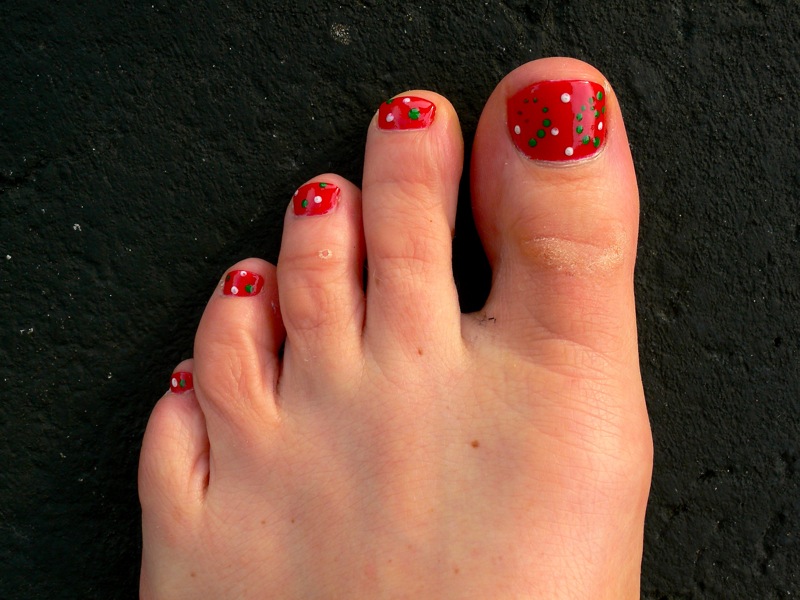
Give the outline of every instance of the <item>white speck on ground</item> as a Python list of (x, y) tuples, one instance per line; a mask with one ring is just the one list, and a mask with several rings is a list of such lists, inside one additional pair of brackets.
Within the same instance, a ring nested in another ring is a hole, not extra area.
[(73, 230), (76, 231), (82, 231), (80, 224), (76, 223), (74, 224), (73, 225)]
[(352, 42), (350, 35), (349, 26), (342, 24), (335, 23), (331, 26), (330, 33), (331, 36), (335, 41), (344, 45), (348, 45)]

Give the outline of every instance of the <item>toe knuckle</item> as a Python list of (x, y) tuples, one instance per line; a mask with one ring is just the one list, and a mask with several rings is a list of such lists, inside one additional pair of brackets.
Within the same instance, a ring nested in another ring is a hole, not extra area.
[(280, 289), (281, 295), (281, 310), (284, 321), (289, 329), (296, 332), (312, 331), (322, 326), (340, 313), (339, 307), (348, 305), (351, 299), (343, 297), (345, 289), (349, 289), (347, 282), (348, 274), (341, 272), (334, 274), (328, 273), (325, 279), (297, 275), (288, 277)]

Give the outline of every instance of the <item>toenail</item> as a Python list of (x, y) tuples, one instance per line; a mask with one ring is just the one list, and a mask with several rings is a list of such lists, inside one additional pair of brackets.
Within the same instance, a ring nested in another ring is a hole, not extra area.
[(180, 371), (172, 374), (170, 382), (170, 391), (173, 393), (184, 393), (193, 390), (193, 380), (191, 372), (186, 372)]
[(223, 294), (235, 296), (251, 296), (257, 294), (262, 288), (264, 280), (262, 276), (256, 273), (244, 270), (234, 270), (226, 274), (223, 283)]
[(306, 216), (321, 215), (329, 212), (337, 206), (340, 192), (339, 187), (331, 183), (323, 182), (312, 182), (302, 186), (294, 192), (293, 200), (294, 214)]
[(432, 123), (435, 112), (435, 104), (423, 98), (412, 96), (400, 96), (384, 102), (379, 109), (378, 126), (385, 130), (403, 130), (422, 129), (427, 127)]
[(599, 152), (605, 141), (606, 133), (604, 126), (606, 107), (605, 91), (601, 85), (589, 81), (569, 80), (539, 82), (524, 88), (508, 99), (507, 114), (509, 132), (517, 148), (530, 158), (548, 161), (575, 160), (591, 156)]

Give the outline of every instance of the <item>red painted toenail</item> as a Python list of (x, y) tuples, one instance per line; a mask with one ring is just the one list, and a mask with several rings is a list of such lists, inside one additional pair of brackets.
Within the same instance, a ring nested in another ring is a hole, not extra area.
[(382, 104), (379, 110), (378, 124), (381, 129), (390, 130), (401, 130), (422, 129), (427, 127), (432, 123), (435, 112), (435, 104), (425, 99), (412, 96), (398, 96)]
[(340, 189), (335, 185), (331, 183), (321, 182), (312, 182), (302, 186), (294, 193), (293, 200), (294, 215), (304, 215), (308, 216), (319, 215), (327, 213), (337, 206)]
[(538, 82), (521, 90), (509, 99), (507, 105), (507, 121), (510, 134), (516, 146), (529, 158), (550, 161), (563, 161), (574, 160), (591, 156), (600, 150), (606, 140), (606, 93), (602, 86), (594, 82), (573, 80)]
[(263, 277), (253, 272), (242, 270), (235, 270), (226, 274), (223, 283), (223, 293), (227, 295), (240, 296), (251, 296), (257, 294), (261, 289), (263, 285)]
[(193, 390), (193, 382), (192, 373), (179, 371), (172, 374), (170, 384), (170, 390), (174, 393), (184, 393)]

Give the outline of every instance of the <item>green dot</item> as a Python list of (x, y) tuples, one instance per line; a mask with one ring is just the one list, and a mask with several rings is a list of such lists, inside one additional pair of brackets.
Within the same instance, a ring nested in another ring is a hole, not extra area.
[(581, 121), (583, 117), (582, 113), (578, 113), (576, 116), (576, 119), (579, 121)]
[(179, 382), (179, 385), (181, 388), (185, 388), (187, 384), (185, 379), (181, 379)]
[(420, 111), (419, 108), (411, 108), (408, 114), (408, 117), (413, 120), (418, 120), (420, 115)]
[(579, 134), (582, 133), (584, 128), (582, 127), (584, 126), (580, 125), (576, 128), (576, 132)]
[(590, 97), (590, 103), (594, 103), (595, 102), (595, 98), (593, 97), (594, 96)]
[(253, 286), (252, 284), (248, 284), (246, 285), (245, 286), (245, 290), (248, 294), (253, 292)]
[(584, 105), (582, 105), (581, 108), (582, 111), (586, 111), (586, 106)]
[(595, 148), (599, 147), (600, 143), (600, 139), (597, 137), (596, 136), (593, 140), (593, 144)]
[(537, 137), (542, 138), (546, 137), (544, 136), (546, 135), (544, 130), (543, 129), (539, 129), (537, 132)]
[(531, 138), (528, 143), (530, 147), (534, 147), (537, 145), (537, 141), (533, 138)]
[(393, 101), (393, 99), (390, 99), (385, 101), (385, 104), (390, 105)]
[(538, 98), (534, 97), (533, 100), (534, 103), (537, 103), (538, 102)]
[(229, 275), (228, 273), (225, 278), (225, 281), (230, 281), (231, 277), (230, 273)]
[(603, 98), (603, 92), (601, 91), (600, 90), (597, 94), (597, 99), (600, 100)]
[(545, 106), (542, 110), (543, 113), (547, 113), (549, 109), (546, 107)]
[(544, 119), (543, 122), (543, 126), (547, 127), (550, 126), (551, 122), (549, 119)]
[(319, 187), (324, 189), (328, 184), (323, 182), (318, 183)]
[(590, 140), (590, 136), (586, 135), (587, 136), (583, 136), (583, 137), (581, 140), (583, 144), (588, 144)]
[(604, 115), (606, 111), (606, 107), (604, 105), (601, 110), (601, 111)]
[(595, 110), (594, 113), (594, 115), (595, 117), (599, 117), (600, 114), (599, 111)]
[(304, 208), (308, 207), (309, 202), (307, 201), (309, 200), (305, 199), (301, 202), (301, 206)]

